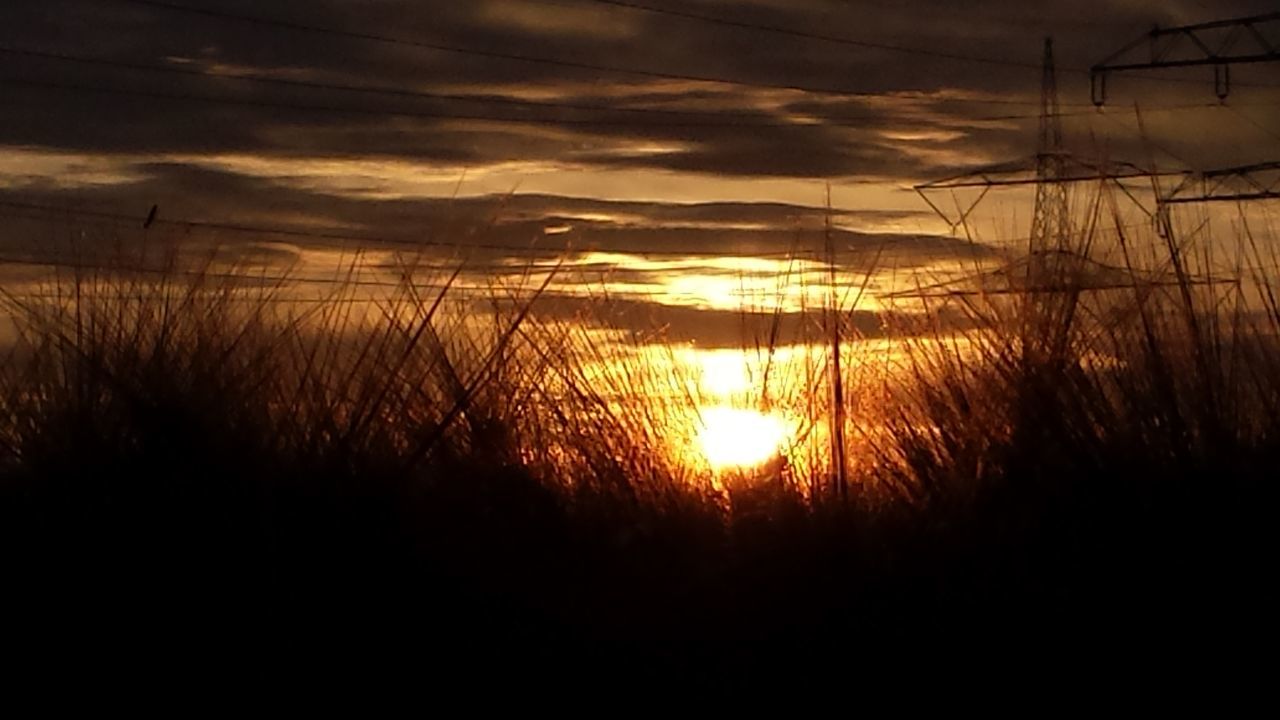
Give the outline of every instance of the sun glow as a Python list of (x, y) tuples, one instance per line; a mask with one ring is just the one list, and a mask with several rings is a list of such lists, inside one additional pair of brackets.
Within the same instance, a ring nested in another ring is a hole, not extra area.
[(733, 469), (747, 469), (760, 466), (778, 456), (791, 433), (781, 417), (750, 410), (728, 407), (713, 407), (701, 409), (701, 427), (697, 440), (702, 453), (712, 468), (718, 471)]
[(752, 381), (745, 354), (736, 350), (726, 351), (698, 351), (697, 356), (700, 365), (701, 385), (703, 390), (719, 398), (727, 398), (737, 393), (743, 393), (752, 389)]

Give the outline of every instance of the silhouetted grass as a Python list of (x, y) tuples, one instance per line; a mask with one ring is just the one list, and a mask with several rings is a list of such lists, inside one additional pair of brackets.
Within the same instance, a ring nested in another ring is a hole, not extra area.
[[(962, 638), (1016, 638), (1051, 648), (1081, 632), (1151, 637), (1217, 626), (1249, 630), (1268, 603), (1275, 468), (1280, 460), (1280, 358), (1268, 260), (1254, 248), (1250, 285), (1203, 284), (1156, 253), (1157, 275), (1125, 253), (1126, 282), (1091, 290), (1077, 267), (1058, 266), (1053, 290), (1008, 294), (983, 292), (926, 300), (919, 327), (899, 327), (903, 368), (869, 373), (880, 361), (850, 351), (837, 395), (850, 417), (847, 469), (782, 461), (754, 476), (713, 478), (659, 448), (695, 410), (679, 379), (639, 363), (588, 373), (611, 359), (581, 326), (541, 320), (536, 311), (540, 288), (494, 289), (486, 312), (450, 295), (451, 279), (406, 280), (375, 302), (341, 280), (321, 302), (298, 302), (286, 277), (250, 283), (205, 268), (172, 268), (158, 278), (102, 269), (60, 278), (38, 295), (5, 294), (20, 331), (0, 377), (0, 481), (9, 592), (47, 632), (164, 639), (177, 658), (263, 676), (411, 668), (422, 660), (498, 672), (690, 673), (803, 667), (835, 657), (851, 666), (882, 661), (878, 651)], [(807, 379), (797, 396), (768, 401), (804, 409), (812, 426), (828, 422), (831, 364), (799, 370)], [(942, 301), (963, 309), (963, 334), (937, 324)], [(815, 341), (841, 351), (842, 325), (827, 321)]]

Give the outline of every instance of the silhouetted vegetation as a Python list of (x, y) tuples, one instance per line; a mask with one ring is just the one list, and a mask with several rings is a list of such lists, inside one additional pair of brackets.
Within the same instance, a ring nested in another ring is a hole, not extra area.
[[(687, 400), (646, 367), (627, 367), (612, 385), (582, 370), (603, 353), (577, 326), (539, 318), (537, 291), (495, 296), (486, 313), (409, 279), (376, 303), (359, 298), (356, 283), (339, 284), (322, 302), (297, 302), (284, 280), (245, 284), (208, 270), (174, 268), (160, 278), (102, 270), (59, 279), (39, 295), (5, 294), (19, 331), (0, 378), (0, 504), (9, 593), (48, 633), (105, 633), (122, 643), (160, 637), (176, 659), (259, 675), (403, 671), (427, 661), (480, 672), (700, 673), (804, 666), (830, 657), (851, 666), (882, 661), (876, 650), (999, 637), (1052, 648), (1084, 637), (1153, 638), (1248, 630), (1269, 611), (1274, 469), (1280, 461), (1280, 315), (1265, 268), (1276, 266), (1245, 240), (1240, 249), (1255, 270), (1240, 282), (1200, 282), (1177, 257), (1157, 256), (1158, 275), (1126, 256), (1121, 277), (1100, 291), (1082, 275), (1099, 264), (1055, 263), (1052, 286), (925, 297), (918, 327), (898, 327), (904, 358), (895, 372), (870, 374), (854, 348), (844, 365), (850, 414), (847, 498), (834, 491), (831, 464), (799, 467), (786, 462), (713, 480), (656, 448)], [(964, 333), (937, 327), (941, 302), (964, 309)], [(810, 408), (831, 402), (821, 377), (806, 388)]]

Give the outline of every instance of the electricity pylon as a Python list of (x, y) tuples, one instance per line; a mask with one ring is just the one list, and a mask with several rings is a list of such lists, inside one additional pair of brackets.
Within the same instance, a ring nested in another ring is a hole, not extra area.
[(1034, 287), (1049, 281), (1047, 264), (1061, 252), (1069, 251), (1068, 242), (1072, 235), (1072, 225), (1066, 184), (1062, 180), (1067, 177), (1067, 163), (1058, 96), (1052, 38), (1045, 39), (1043, 56), (1038, 145), (1036, 157), (1036, 192), (1033, 218), (1028, 246), (1029, 256), (1027, 286)]
[[(1280, 61), (1280, 40), (1274, 40), (1267, 34), (1280, 28), (1280, 11), (1261, 15), (1167, 28), (1156, 27), (1093, 66), (1091, 70), (1092, 101), (1100, 107), (1107, 101), (1107, 77), (1116, 72), (1206, 66), (1214, 66), (1216, 95), (1224, 100), (1231, 91), (1230, 66), (1240, 64)], [(1139, 59), (1138, 54), (1144, 45), (1150, 49), (1146, 59)]]
[[(1038, 155), (1020, 160), (971, 170), (963, 174), (919, 184), (913, 188), (935, 212), (954, 230), (964, 224), (991, 189), (1003, 187), (1040, 185)], [(1126, 193), (1131, 192), (1121, 184), (1123, 180), (1147, 179), (1153, 176), (1186, 176), (1187, 172), (1177, 171), (1156, 172), (1130, 162), (1097, 160), (1079, 157), (1069, 153), (1059, 155), (1060, 173), (1056, 182), (1065, 186), (1081, 183), (1103, 183), (1115, 186)], [(980, 188), (981, 192), (975, 200), (951, 212), (930, 197), (933, 192)], [(1135, 197), (1134, 202), (1142, 207)]]
[[(1081, 182), (1113, 183), (1138, 205), (1143, 206), (1119, 181), (1131, 178), (1150, 178), (1154, 172), (1129, 162), (1114, 162), (1076, 156), (1065, 149), (1056, 78), (1052, 38), (1045, 39), (1042, 69), (1038, 146), (1034, 155), (1009, 162), (973, 169), (963, 174), (914, 186), (918, 194), (954, 231), (965, 223), (992, 188), (1003, 186), (1036, 185), (1035, 213), (1027, 250), (1033, 255), (1067, 249), (1061, 245), (1071, 234), (1071, 221), (1068, 204), (1068, 185)], [(957, 190), (964, 188), (981, 188), (979, 196), (966, 206), (958, 203), (955, 213), (950, 213), (930, 197), (932, 192)], [(1144, 207), (1144, 213), (1153, 214)]]
[[(965, 223), (993, 187), (1035, 184), (1037, 188), (1036, 220), (1028, 247), (1032, 254), (1049, 249), (1045, 242), (1056, 235), (1049, 229), (1062, 226), (1056, 220), (1067, 185), (1080, 182), (1098, 182), (1118, 189), (1159, 223), (1169, 204), (1209, 201), (1236, 201), (1280, 198), (1280, 160), (1198, 172), (1188, 171), (1161, 172), (1126, 162), (1099, 161), (1074, 156), (1062, 151), (1056, 99), (1056, 82), (1052, 73), (1052, 42), (1046, 41), (1039, 152), (1032, 158), (975, 169), (961, 175), (915, 185), (915, 189), (934, 211), (955, 230)], [(1111, 74), (1128, 71), (1201, 66), (1215, 66), (1215, 90), (1222, 99), (1230, 92), (1230, 65), (1280, 61), (1280, 41), (1271, 37), (1280, 27), (1280, 11), (1261, 15), (1168, 28), (1155, 28), (1093, 66), (1091, 73), (1093, 102), (1101, 107), (1107, 100), (1107, 80)], [(1150, 211), (1121, 181), (1132, 178), (1159, 178), (1169, 176), (1181, 178), (1173, 191), (1156, 198), (1156, 208)], [(966, 206), (958, 204), (953, 214), (929, 197), (932, 192), (980, 187), (978, 197)], [(1146, 60), (1135, 56), (1143, 45), (1150, 47)], [(1058, 232), (1059, 240), (1071, 235)], [(1025, 175), (1034, 168), (1033, 178)]]
[[(996, 268), (964, 278), (891, 294), (895, 298), (938, 299), (978, 295), (1012, 295), (1029, 304), (1021, 317), (1035, 324), (1024, 328), (1028, 350), (1045, 350), (1051, 355), (1066, 338), (1045, 338), (1045, 328), (1066, 328), (1079, 293), (1177, 284), (1157, 273), (1106, 265), (1089, 257), (1093, 229), (1081, 233), (1073, 226), (1068, 187), (1081, 182), (1098, 183), (1101, 190), (1119, 190), (1147, 215), (1156, 218), (1156, 209), (1149, 209), (1122, 181), (1166, 176), (1189, 177), (1185, 171), (1159, 173), (1132, 163), (1082, 157), (1066, 152), (1059, 108), (1052, 41), (1045, 40), (1038, 145), (1036, 154), (1014, 161), (975, 169), (961, 175), (915, 185), (915, 191), (954, 231), (963, 224), (994, 187), (1034, 185), (1036, 189), (1034, 214), (1025, 254)], [(976, 199), (964, 206), (957, 201), (955, 212), (950, 213), (930, 195), (959, 189), (981, 189)], [(1188, 279), (1194, 285), (1202, 279)]]
[(1241, 201), (1271, 199), (1280, 199), (1280, 160), (1185, 175), (1182, 182), (1163, 198), (1164, 204), (1178, 204), (1199, 202)]
[[(1131, 163), (1117, 163), (1079, 157), (1066, 151), (1058, 96), (1052, 39), (1045, 39), (1043, 58), (1038, 142), (1035, 154), (1015, 161), (976, 169), (960, 175), (915, 186), (915, 190), (954, 230), (964, 223), (992, 188), (1002, 186), (1035, 185), (1034, 213), (1024, 258), (1013, 262), (999, 272), (1000, 283), (1010, 287), (986, 287), (985, 292), (1037, 293), (1047, 288), (1056, 287), (1064, 265), (1081, 261), (1077, 235), (1074, 231), (1069, 199), (1069, 184), (1081, 182), (1118, 182), (1125, 178), (1148, 178), (1152, 173)], [(933, 193), (961, 188), (981, 189), (977, 199), (965, 206), (958, 205), (954, 216), (929, 196)], [(1126, 189), (1129, 198), (1135, 197)]]
[[(1231, 65), (1280, 61), (1280, 11), (1262, 15), (1168, 28), (1155, 28), (1097, 64), (1091, 70), (1092, 101), (1100, 107), (1107, 101), (1107, 76), (1117, 72), (1203, 66), (1214, 66), (1215, 94), (1224, 102), (1231, 90)], [(1188, 173), (1174, 190), (1157, 200), (1162, 212), (1171, 204), (1202, 202), (1259, 200), (1280, 198), (1280, 160)], [(1143, 45), (1150, 45), (1149, 59), (1140, 59), (1134, 56)]]

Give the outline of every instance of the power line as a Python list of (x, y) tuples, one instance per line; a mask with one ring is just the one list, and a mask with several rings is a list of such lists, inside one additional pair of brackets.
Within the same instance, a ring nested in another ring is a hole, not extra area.
[[(981, 13), (968, 6), (957, 7), (949, 6), (931, 6), (928, 13), (932, 16), (945, 16), (961, 20), (972, 20), (976, 19), (995, 21), (1008, 25), (1028, 26), (1037, 28), (1049, 25), (1056, 27), (1073, 27), (1094, 29), (1109, 26), (1114, 27), (1115, 23), (1111, 23), (1100, 20), (1068, 20), (1044, 17), (1035, 18), (1025, 15), (1002, 12)], [(837, 0), (846, 7), (868, 4), (899, 13), (913, 14), (913, 8), (892, 0)], [(1142, 24), (1149, 27), (1150, 22)]]
[[(1127, 133), (1134, 132), (1142, 138), (1143, 143), (1163, 153), (1170, 158), (1181, 164), (1185, 168), (1189, 169), (1194, 168), (1197, 164), (1192, 162), (1182, 155), (1169, 148), (1166, 144), (1157, 142), (1146, 131), (1142, 124), (1140, 117), (1134, 121), (1135, 127), (1131, 129), (1125, 122), (1117, 118), (1117, 116), (1109, 113), (1104, 113), (1103, 116)], [(1120, 117), (1128, 118), (1127, 114), (1121, 114)]]
[(691, 11), (662, 8), (621, 0), (582, 0), (637, 11), (695, 20), (735, 28), (767, 32), (799, 38), (849, 46), (944, 59), (1019, 68), (1039, 69), (1039, 64), (1007, 59), (948, 52), (844, 37), (804, 31), (777, 25), (750, 23)]
[[(424, 91), (398, 87), (343, 84), (241, 74), (219, 73), (193, 68), (156, 65), (0, 45), (0, 52), (15, 55), (139, 71), (165, 73), (224, 80), (243, 81), (281, 86), (362, 93), (423, 99), (511, 105), (540, 109), (565, 109), (619, 113), (633, 113), (678, 116), (732, 117), (736, 114), (710, 111), (651, 108), (614, 107), (554, 101), (539, 101), (507, 96), (441, 93)], [(760, 117), (742, 113), (741, 117)]]
[[(437, 93), (399, 87), (344, 84), (242, 74), (218, 73), (203, 69), (139, 63), (58, 52), (0, 45), (0, 52), (14, 55), (137, 71), (172, 74), (210, 79), (238, 81), (312, 89), (342, 91), (425, 99), (513, 105), (538, 109), (566, 109), (616, 113), (633, 113), (680, 117), (705, 117), (715, 119), (763, 119), (761, 114), (686, 109), (615, 107), (554, 101), (537, 101), (507, 96)], [(964, 118), (973, 121), (992, 121), (1039, 118), (1038, 114), (1004, 114)], [(883, 115), (844, 116), (820, 117), (825, 124), (883, 119)], [(1213, 107), (1211, 103), (1148, 108), (1148, 111)], [(753, 124), (766, 127), (790, 127), (801, 123), (766, 122)], [(1059, 114), (1063, 116), (1082, 116), (1094, 114), (1092, 109)], [(597, 122), (631, 124), (631, 121), (602, 120)], [(985, 102), (981, 100), (958, 100), (965, 103)], [(715, 123), (707, 123), (712, 127), (720, 127)], [(738, 123), (724, 126), (740, 127)], [(459, 119), (472, 119), (470, 115)], [(526, 119), (513, 119), (520, 123)]]
[[(426, 282), (419, 280), (374, 280), (355, 278), (320, 278), (303, 276), (218, 272), (205, 269), (192, 270), (172, 267), (160, 267), (122, 263), (98, 264), (79, 262), (58, 258), (33, 258), (0, 256), (0, 265), (11, 265), (97, 271), (186, 278), (224, 282), (253, 281), (261, 284), (254, 286), (242, 286), (234, 289), (275, 291), (294, 285), (333, 286), (344, 288), (370, 288), (427, 290), (461, 298), (493, 298), (499, 291), (518, 292), (519, 288), (491, 286), (487, 287), (454, 283), (448, 284)], [(242, 298), (255, 303), (266, 302), (288, 304), (343, 302), (343, 299), (281, 296), (272, 295)], [(70, 293), (10, 293), (0, 288), (0, 296), (12, 298), (50, 300), (67, 300), (74, 296)], [(544, 295), (563, 299), (575, 297), (550, 288)], [(357, 301), (373, 301), (387, 299), (379, 297), (345, 298)], [(114, 299), (133, 300), (140, 299), (135, 295), (116, 295)], [(444, 271), (457, 269), (453, 267), (409, 268)], [(104, 298), (101, 293), (80, 293), (81, 297)]]
[[(776, 25), (745, 22), (697, 12), (656, 7), (626, 0), (580, 0), (637, 11), (700, 21), (718, 25), (850, 46), (950, 60), (1027, 69), (1039, 69), (1040, 65), (1029, 62), (951, 52), (823, 34)], [(1183, 78), (1164, 78), (1148, 76), (1138, 76), (1144, 79), (1171, 82), (1197, 82)], [(1088, 75), (1093, 70), (1082, 68), (1060, 68), (1065, 72)], [(1262, 87), (1277, 87), (1269, 84), (1253, 84), (1239, 83), (1243, 86)]]
[[(683, 257), (693, 259), (699, 257), (786, 257), (806, 254), (792, 251), (780, 251), (767, 253), (679, 250), (656, 250), (632, 251), (595, 248), (573, 248), (566, 246), (551, 248), (475, 243), (455, 243), (427, 240), (409, 240), (355, 235), (330, 231), (306, 230), (221, 223), (204, 221), (158, 218), (153, 221), (154, 225), (258, 235), (270, 235), (303, 239), (400, 246), (442, 248), (465, 250), (483, 250), (520, 254), (549, 255), (559, 253), (573, 254), (598, 252), (605, 253)], [(16, 209), (57, 215), (61, 214), (141, 225), (141, 217), (120, 213), (82, 209), (66, 208), (8, 200), (0, 200), (0, 206)]]
[[(362, 31), (344, 30), (292, 20), (288, 20), (216, 10), (156, 0), (115, 0), (115, 1), (175, 12), (192, 14), (227, 21), (238, 22), (311, 33), (510, 61), (540, 64), (669, 80), (701, 82), (849, 97), (889, 97), (895, 93), (817, 87), (797, 84), (768, 82), (726, 78), (717, 76), (659, 71), (593, 63), (502, 51), (478, 49), (443, 43), (415, 40), (397, 36)], [(1004, 99), (972, 99), (964, 102), (1003, 105), (1033, 105), (1033, 102)]]
[[(704, 117), (710, 121), (698, 122), (677, 119), (658, 123), (613, 118), (599, 119), (569, 118), (565, 119), (518, 118), (499, 116), (432, 112), (428, 117), (447, 119), (484, 120), (499, 122), (598, 125), (693, 127), (790, 127), (820, 125), (838, 126), (844, 123), (884, 119), (884, 115), (820, 117), (821, 123), (769, 121), (760, 114), (655, 108), (613, 108), (596, 105), (535, 101), (509, 97), (435, 93), (392, 87), (327, 83), (251, 75), (218, 73), (200, 69), (146, 64), (0, 45), (0, 53), (36, 58), (138, 71), (322, 90), (343, 91), (424, 99), (506, 104), (537, 109), (567, 109), (619, 113), (649, 114), (675, 118)], [(1038, 116), (1029, 114), (1007, 114), (964, 118), (973, 121), (990, 121), (1032, 119)], [(762, 120), (758, 122), (731, 122), (725, 119)], [(1090, 115), (1093, 111), (1082, 111), (1063, 115)]]
[[(79, 262), (57, 258), (0, 257), (0, 264), (41, 267), (49, 267), (82, 270), (100, 270), (140, 274), (186, 277), (224, 281), (253, 281), (263, 284), (257, 289), (269, 289), (272, 285), (281, 286), (290, 284), (335, 285), (346, 287), (377, 287), (392, 288), (405, 287), (404, 282), (377, 280), (365, 280), (357, 278), (319, 278), (300, 276), (215, 272), (206, 270), (187, 270), (169, 267), (156, 267), (123, 263), (99, 264)], [(416, 283), (410, 286), (419, 289), (447, 289), (445, 285), (422, 285)], [(468, 289), (466, 285), (457, 289)]]
[[(275, 290), (291, 285), (337, 286), (342, 288), (361, 287), (398, 289), (407, 288), (445, 292), (452, 296), (492, 298), (496, 292), (520, 289), (509, 286), (486, 286), (460, 284), (456, 281), (451, 284), (430, 283), (410, 279), (394, 280), (373, 280), (354, 277), (333, 277), (327, 278), (282, 274), (273, 275), (245, 273), (219, 272), (206, 269), (185, 269), (177, 267), (160, 267), (117, 262), (103, 263), (79, 262), (61, 258), (45, 258), (0, 256), (0, 265), (11, 265), (115, 272), (221, 281), (253, 281), (259, 285), (242, 287), (246, 290)], [(246, 298), (255, 302), (270, 301), (285, 303), (312, 302), (334, 302), (334, 298), (259, 297)], [(460, 262), (449, 266), (407, 266), (409, 271), (434, 270), (442, 273), (459, 269), (472, 270), (478, 269), (471, 263)], [(0, 295), (11, 297), (26, 297), (34, 299), (69, 299), (71, 294), (11, 294), (0, 288)], [(570, 299), (582, 296), (564, 292), (552, 285), (544, 295), (564, 299)], [(653, 293), (625, 293), (625, 295), (653, 295)], [(136, 299), (136, 296), (120, 296), (121, 299)], [(338, 268), (336, 272), (345, 273), (345, 268)]]
[(1228, 104), (1223, 104), (1222, 106), (1268, 137), (1274, 140), (1280, 140), (1280, 134), (1260, 123), (1253, 118), (1238, 109), (1238, 108)]
[(249, 107), (382, 117), (401, 117), (533, 125), (554, 125), (600, 127), (618, 126), (623, 127), (696, 128), (700, 127), (715, 128), (740, 127), (801, 128), (822, 127), (820, 123), (724, 123), (688, 121), (684, 122), (649, 122), (615, 119), (554, 118), (522, 118), (481, 114), (458, 113), (403, 109), (377, 109), (344, 105), (298, 103), (281, 100), (268, 101), (243, 98), (216, 97), (182, 92), (108, 87), (0, 76), (0, 83), (82, 92), (134, 96), (163, 100)]
[[(354, 277), (317, 277), (283, 274), (218, 272), (207, 269), (186, 269), (175, 267), (160, 267), (117, 262), (94, 263), (57, 258), (45, 258), (0, 256), (0, 265), (12, 265), (116, 272), (221, 281), (253, 281), (257, 286), (243, 286), (245, 290), (269, 290), (297, 284), (341, 287), (345, 288), (360, 287), (445, 291), (454, 296), (478, 296), (489, 297), (502, 288), (453, 283), (449, 284), (427, 283), (416, 280), (373, 280)], [(448, 266), (428, 266), (412, 265), (405, 268), (410, 271), (437, 271), (442, 273), (459, 269), (478, 269), (470, 263), (461, 262)], [(274, 300), (281, 302), (313, 301), (324, 302), (333, 300), (280, 297)], [(575, 297), (552, 289), (546, 294), (559, 297)], [(336, 268), (338, 273), (345, 274), (345, 268)]]
[[(66, 91), (133, 96), (161, 100), (333, 114), (345, 114), (380, 117), (403, 117), (442, 120), (459, 120), (524, 125), (647, 128), (673, 129), (680, 128), (736, 129), (751, 128), (767, 128), (793, 130), (808, 130), (835, 127), (861, 127), (857, 123), (869, 120), (883, 120), (886, 116), (842, 117), (835, 121), (819, 118), (803, 122), (740, 122), (676, 121), (650, 122), (612, 118), (523, 118), (493, 115), (401, 109), (378, 109), (341, 105), (290, 102), (282, 100), (262, 100), (203, 95), (172, 91), (96, 86), (82, 84), (0, 76), (0, 83)], [(989, 122), (1034, 119), (1039, 115), (1023, 114), (1008, 114), (963, 118), (959, 120), (971, 122)], [(1210, 103), (1154, 108), (1152, 112), (1178, 111), (1209, 107)], [(262, 79), (211, 74), (206, 77), (256, 82)], [(1058, 114), (1062, 117), (1083, 117), (1095, 115), (1097, 111), (1078, 111)]]
[(838, 95), (879, 97), (885, 94), (861, 91), (809, 88), (800, 86), (728, 79), (711, 76), (675, 73), (640, 69), (537, 56), (527, 54), (470, 48), (442, 43), (429, 42), (376, 33), (343, 30), (289, 20), (234, 13), (152, 0), (115, 0), (120, 2), (238, 22), (368, 41), (504, 60), (557, 66), (583, 70), (624, 74), (668, 80), (705, 82)]

